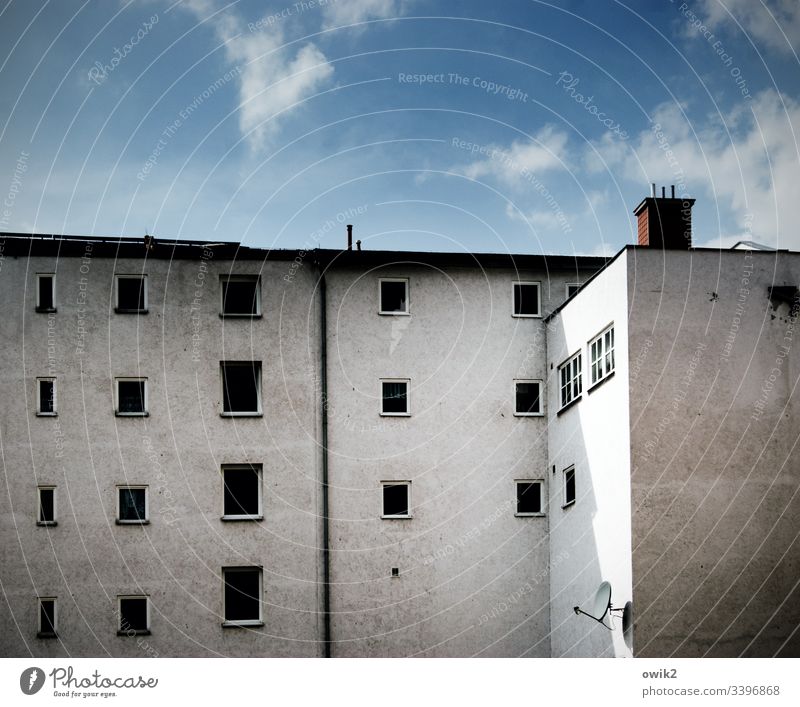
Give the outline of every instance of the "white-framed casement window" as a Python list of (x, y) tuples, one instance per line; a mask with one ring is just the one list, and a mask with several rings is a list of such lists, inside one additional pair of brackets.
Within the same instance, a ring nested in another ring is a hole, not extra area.
[(410, 500), (411, 481), (393, 481), (382, 481), (382, 510), (381, 517), (384, 519), (407, 519), (412, 518)]
[(150, 635), (150, 604), (148, 595), (123, 595), (118, 597), (118, 625), (117, 636)]
[(257, 318), (261, 316), (261, 287), (260, 276), (256, 274), (241, 274), (239, 275), (220, 275), (221, 316), (228, 317)]
[(224, 361), (220, 363), (222, 391), (222, 416), (235, 417), (260, 416), (262, 412), (261, 387), (261, 379), (262, 365), (260, 361)]
[(48, 313), (57, 311), (56, 304), (56, 292), (55, 287), (56, 277), (55, 273), (36, 273), (36, 300), (35, 311)]
[(37, 638), (53, 638), (57, 637), (57, 623), (58, 619), (57, 608), (57, 597), (37, 597), (38, 620), (37, 625)]
[(141, 274), (115, 274), (115, 313), (133, 313), (142, 314), (148, 312), (148, 298), (147, 275)]
[(589, 342), (590, 365), (591, 377), (591, 385), (594, 385), (610, 375), (614, 370), (615, 366), (614, 345), (614, 326), (612, 324), (599, 335)]
[(36, 379), (37, 397), (37, 407), (36, 412), (37, 416), (57, 416), (56, 378), (52, 377), (41, 377)]
[(222, 519), (227, 521), (238, 520), (263, 520), (262, 499), (262, 465), (248, 464), (230, 464), (222, 466), (221, 471), (223, 483), (223, 512)]
[(582, 391), (582, 353), (579, 351), (558, 367), (559, 378), (560, 402), (560, 407), (563, 408), (580, 398)]
[(514, 386), (515, 416), (539, 416), (543, 415), (542, 401), (542, 380), (514, 380)]
[(575, 503), (576, 499), (576, 489), (575, 468), (573, 464), (563, 470), (563, 502), (562, 507), (565, 508)]
[(544, 483), (542, 479), (519, 479), (515, 480), (516, 494), (516, 510), (515, 515), (521, 517), (529, 517), (544, 516), (543, 503), (543, 493)]
[(379, 278), (379, 314), (384, 315), (395, 315), (406, 316), (410, 314), (409, 305), (409, 280), (406, 278)]
[(44, 526), (53, 526), (57, 525), (56, 490), (56, 486), (43, 486), (37, 486), (37, 525)]
[(233, 627), (262, 626), (263, 622), (263, 572), (261, 567), (250, 566), (222, 567), (223, 583), (223, 596), (224, 615), (223, 627)]
[(149, 523), (149, 498), (148, 487), (145, 485), (121, 485), (116, 487), (117, 497), (117, 511), (116, 520), (117, 524), (145, 524)]
[(541, 283), (537, 281), (512, 281), (513, 305), (512, 315), (516, 317), (541, 317)]
[(568, 299), (574, 295), (580, 289), (581, 283), (566, 283), (566, 298)]
[(139, 417), (148, 415), (148, 401), (147, 378), (141, 377), (119, 377), (115, 379), (116, 407), (115, 414), (118, 416), (128, 416)]
[(410, 379), (380, 379), (381, 410), (380, 414), (384, 416), (410, 416), (409, 395), (409, 389)]

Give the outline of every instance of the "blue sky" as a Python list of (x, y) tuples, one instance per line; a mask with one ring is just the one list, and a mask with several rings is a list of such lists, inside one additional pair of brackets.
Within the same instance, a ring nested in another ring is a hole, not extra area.
[(607, 2), (332, 0), (321, 2), (189, 0), (0, 1), (0, 230), (31, 232), (238, 241), (263, 247), (343, 247), (347, 222), (367, 248), (597, 254), (612, 253), (636, 238), (632, 210), (655, 182), (697, 199), (694, 214), (694, 245), (729, 246), (740, 238), (800, 250), (796, 221), (800, 179), (800, 4), (795, 0), (726, 0)]

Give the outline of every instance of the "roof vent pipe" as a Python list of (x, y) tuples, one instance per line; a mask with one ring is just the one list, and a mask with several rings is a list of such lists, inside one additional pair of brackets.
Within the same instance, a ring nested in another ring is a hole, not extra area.
[(358, 251), (361, 251), (361, 240), (357, 240), (356, 242), (356, 246)]
[(651, 197), (654, 198), (656, 197), (656, 187), (655, 183), (651, 183)]
[(671, 185), (671, 198), (675, 199), (675, 185)]
[(353, 225), (349, 224), (346, 226), (347, 230), (347, 250), (352, 250), (352, 235)]

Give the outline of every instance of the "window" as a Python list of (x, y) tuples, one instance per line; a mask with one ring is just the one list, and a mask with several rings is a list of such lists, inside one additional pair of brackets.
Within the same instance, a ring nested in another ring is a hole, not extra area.
[(56, 405), (56, 378), (37, 378), (37, 415), (42, 416), (54, 416), (57, 414)]
[(261, 362), (221, 362), (221, 369), (223, 392), (223, 407), (222, 416), (252, 416), (261, 414)]
[(57, 619), (56, 598), (52, 597), (40, 597), (38, 600), (38, 626), (37, 637), (42, 638), (51, 638), (57, 636)]
[(382, 483), (383, 509), (382, 518), (411, 518), (410, 507), (410, 481), (386, 481)]
[(126, 635), (128, 636), (146, 634), (150, 634), (150, 620), (149, 597), (140, 595), (134, 595), (132, 596), (122, 596), (118, 597), (118, 610), (119, 622), (117, 635)]
[(37, 525), (52, 526), (57, 525), (56, 514), (56, 490), (54, 486), (40, 486), (38, 489), (38, 502)]
[(563, 475), (564, 484), (563, 491), (563, 507), (566, 507), (575, 503), (576, 499), (575, 472), (574, 466), (570, 466), (564, 470)]
[(615, 364), (614, 355), (614, 329), (613, 324), (596, 338), (590, 342), (591, 382), (594, 385), (608, 376), (614, 371)]
[(117, 524), (144, 524), (149, 522), (149, 511), (148, 490), (146, 486), (119, 486), (117, 489)]
[(566, 296), (568, 300), (571, 297), (576, 294), (580, 287), (580, 283), (566, 283)]
[(579, 399), (582, 391), (582, 355), (579, 351), (563, 364), (559, 366), (560, 394), (560, 404), (562, 408)]
[(539, 516), (544, 515), (542, 508), (542, 496), (543, 482), (540, 480), (519, 480), (515, 481), (517, 502), (516, 513), (517, 516)]
[(260, 277), (256, 275), (230, 275), (220, 276), (221, 296), (221, 312), (222, 316), (255, 317), (261, 316), (260, 287)]
[(262, 496), (261, 467), (254, 465), (226, 465), (222, 467), (223, 483), (223, 520), (260, 520), (262, 516)]
[(262, 616), (262, 570), (258, 567), (228, 567), (223, 569), (224, 599), (224, 621), (223, 626), (256, 626), (263, 625)]
[(379, 279), (379, 290), (380, 306), (379, 313), (386, 315), (409, 315), (408, 287), (408, 279), (394, 278)]
[(116, 378), (117, 398), (116, 416), (147, 416), (147, 378)]
[(147, 313), (148, 304), (147, 289), (147, 275), (118, 275), (115, 276), (116, 292), (116, 301), (115, 312), (120, 313)]
[(390, 416), (409, 416), (408, 387), (409, 383), (408, 379), (381, 379), (381, 415)]
[(537, 317), (541, 316), (540, 303), (540, 282), (526, 282), (516, 281), (511, 284), (513, 284), (513, 316), (520, 317)]
[(515, 416), (535, 416), (542, 415), (541, 396), (541, 380), (517, 380), (515, 383)]
[(38, 273), (36, 276), (36, 304), (35, 311), (40, 312), (56, 312), (55, 287), (55, 274), (51, 273)]

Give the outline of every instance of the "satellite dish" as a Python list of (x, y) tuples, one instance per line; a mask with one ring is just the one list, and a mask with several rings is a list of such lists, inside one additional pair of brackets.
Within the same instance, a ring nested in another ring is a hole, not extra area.
[(624, 640), (628, 648), (632, 648), (633, 630), (633, 611), (632, 602), (628, 601), (625, 605), (622, 616), (622, 627)]
[(611, 584), (605, 581), (600, 584), (596, 593), (595, 592), (593, 615), (596, 620), (601, 621), (603, 620), (611, 607)]

